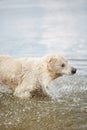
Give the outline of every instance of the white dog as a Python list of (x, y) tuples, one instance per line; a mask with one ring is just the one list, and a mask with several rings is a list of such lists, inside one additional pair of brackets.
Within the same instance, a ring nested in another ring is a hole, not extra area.
[(10, 87), (14, 89), (14, 95), (18, 97), (24, 98), (28, 97), (32, 97), (32, 96), (37, 94), (40, 95), (48, 95), (47, 88), (48, 87), (49, 87), (51, 81), (63, 75), (68, 74), (66, 75), (71, 75), (76, 73), (76, 69), (72, 67), (68, 64), (67, 60), (61, 56), (55, 55), (50, 55), (40, 58), (13, 58), (9, 56), (2, 56), (1, 54), (0, 59), (0, 84)]

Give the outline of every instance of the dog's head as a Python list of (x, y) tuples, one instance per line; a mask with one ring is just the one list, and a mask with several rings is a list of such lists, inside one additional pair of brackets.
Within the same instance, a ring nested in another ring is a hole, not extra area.
[(51, 55), (44, 57), (46, 58), (47, 68), (49, 72), (50, 70), (50, 72), (59, 76), (66, 75), (72, 75), (76, 73), (76, 68), (72, 67), (64, 57), (57, 55)]

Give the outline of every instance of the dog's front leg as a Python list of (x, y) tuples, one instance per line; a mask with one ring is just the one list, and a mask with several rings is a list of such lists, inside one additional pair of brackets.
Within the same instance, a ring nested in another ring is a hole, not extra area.
[(44, 94), (44, 95), (49, 96), (51, 95), (49, 93), (50, 81), (44, 80), (45, 81), (41, 83), (41, 87)]

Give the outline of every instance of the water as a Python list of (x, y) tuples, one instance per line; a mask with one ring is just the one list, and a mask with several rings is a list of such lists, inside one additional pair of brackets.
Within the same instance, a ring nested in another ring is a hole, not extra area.
[(11, 90), (6, 89), (2, 86), (0, 86), (0, 130), (87, 130), (87, 0), (31, 0), (7, 0), (9, 1), (4, 0), (0, 0), (0, 54), (9, 54), (16, 57), (24, 56), (28, 57), (29, 56), (42, 56), (46, 54), (54, 53), (64, 55), (68, 59), (71, 64), (77, 68), (77, 74), (73, 76), (65, 76), (58, 79), (53, 82), (52, 83), (49, 91), (53, 99), (43, 98), (36, 98), (32, 99), (22, 100), (13, 96)]

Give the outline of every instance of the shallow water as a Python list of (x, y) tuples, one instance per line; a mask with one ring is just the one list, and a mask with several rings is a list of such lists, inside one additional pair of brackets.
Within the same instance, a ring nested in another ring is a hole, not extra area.
[(74, 76), (65, 76), (60, 78), (56, 80), (51, 84), (49, 92), (52, 98), (53, 99), (43, 98), (37, 98), (25, 100), (18, 99), (12, 95), (12, 91), (4, 88), (0, 85), (0, 130), (87, 130), (87, 0), (31, 0), (14, 0), (16, 1), (11, 0), (5, 1), (7, 0), (1, 0), (0, 3), (0, 54), (9, 54), (16, 57), (24, 56), (28, 57), (29, 56), (42, 56), (46, 54), (53, 53), (58, 53), (65, 56), (69, 61), (72, 65), (76, 67), (78, 71)]

